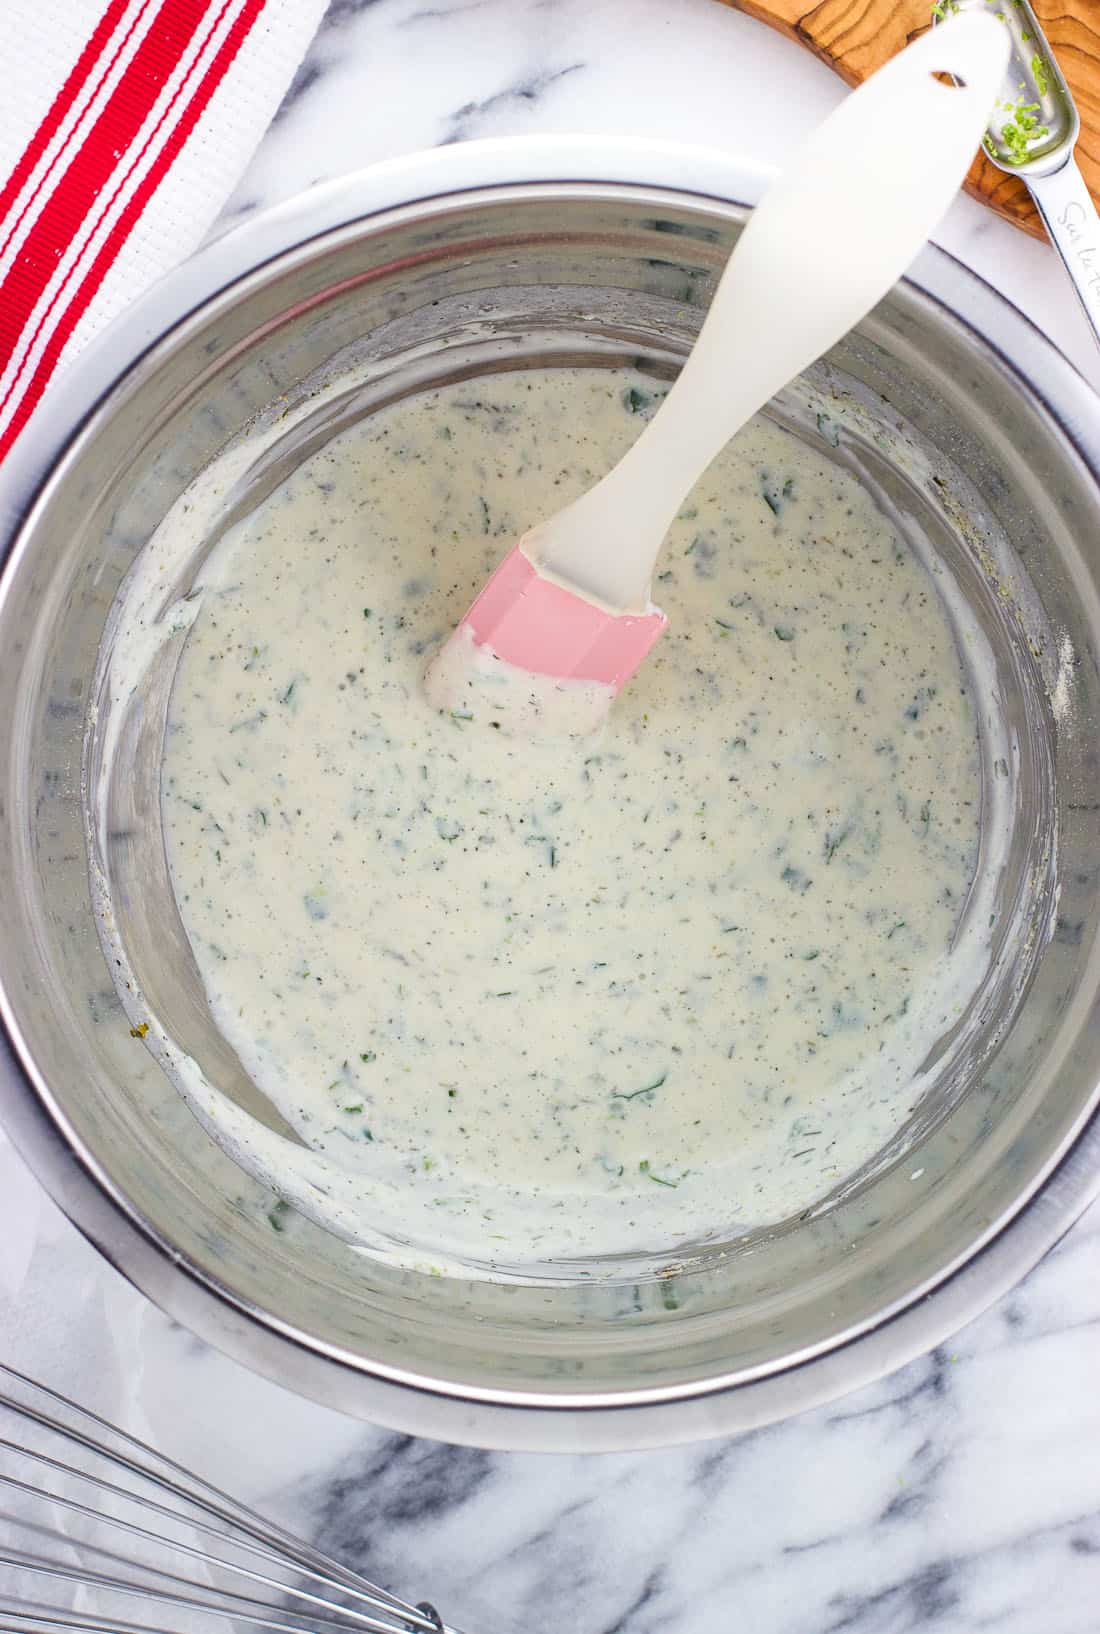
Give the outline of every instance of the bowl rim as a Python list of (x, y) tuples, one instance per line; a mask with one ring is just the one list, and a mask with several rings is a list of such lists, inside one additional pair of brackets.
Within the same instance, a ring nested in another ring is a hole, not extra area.
[[(709, 1380), (629, 1392), (556, 1394), (449, 1384), (362, 1359), (317, 1341), (243, 1299), (176, 1251), (143, 1220), (69, 1130), (32, 1060), (7, 997), (0, 990), (0, 1117), (18, 1150), (70, 1220), (119, 1272), (164, 1310), (239, 1362), (314, 1399), (391, 1428), (501, 1450), (621, 1450), (666, 1445), (759, 1427), (866, 1385), (934, 1347), (1005, 1293), (1053, 1246), (1100, 1190), (1100, 1109), (1089, 1116), (1037, 1179), (965, 1258), (859, 1333), (761, 1378)], [(758, 201), (772, 172), (710, 149), (650, 140), (552, 136), (472, 142), (391, 160), (327, 183), (246, 219), (155, 285), (65, 369), (65, 392), (48, 394), (0, 469), (0, 596), (29, 524), (72, 446), (91, 434), (113, 391), (179, 327), (245, 276), (284, 255), (362, 220), (433, 202), (445, 207), (511, 187), (653, 195), (744, 210)], [(1010, 301), (942, 249), (929, 244), (904, 280), (972, 335), (1045, 408), (1100, 486), (1100, 399), (1047, 338)]]

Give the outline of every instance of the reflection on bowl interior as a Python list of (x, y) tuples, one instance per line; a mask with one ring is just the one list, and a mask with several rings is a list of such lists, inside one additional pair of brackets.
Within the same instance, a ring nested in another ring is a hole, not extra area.
[[(431, 383), (512, 367), (628, 362), (661, 379), (675, 369), (741, 220), (735, 206), (602, 184), (582, 188), (521, 186), (368, 219), (281, 256), (199, 312), (137, 368), (47, 495), (0, 609), (0, 683), (17, 673), (19, 702), (0, 724), (14, 844), (0, 886), (13, 918), (0, 969), (22, 1039), (70, 1142), (167, 1255), (219, 1290), (263, 1352), (264, 1365), (313, 1390), (336, 1378), (344, 1402), (388, 1370), (464, 1396), (573, 1401), (591, 1391), (617, 1400), (771, 1376), (871, 1329), (961, 1265), (1043, 1180), (1096, 1098), (1096, 1049), (1089, 1036), (1100, 823), (1094, 743), (1098, 706), (1095, 482), (1042, 405), (936, 301), (904, 286), (774, 410), (799, 435), (849, 466), (941, 565), (949, 599), (987, 643), (995, 675), (984, 679), (984, 832), (1003, 846), (978, 869), (993, 896), (995, 958), (980, 995), (941, 1047), (921, 1109), (891, 1149), (805, 1216), (744, 1240), (609, 1266), (549, 1266), (514, 1283), (427, 1275), (362, 1252), (302, 1215), (271, 1229), (272, 1192), (241, 1169), (202, 1126), (135, 1031), (151, 1013), (241, 1115), (276, 1122), (213, 1030), (168, 887), (159, 827), (158, 774), (164, 716), (179, 640), (157, 645), (140, 699), (121, 711), (90, 687), (98, 656), (118, 639), (115, 599), (137, 556), (180, 495), (241, 435), (285, 420), (260, 460), (247, 453), (202, 548), (344, 424)], [(196, 557), (180, 562), (154, 612), (189, 590)], [(84, 849), (85, 814), (92, 819), (94, 903)], [(76, 774), (87, 721), (84, 786)]]
[[(496, 319), (468, 321), (461, 302), (442, 301), (432, 311), (440, 332), (357, 367), (354, 355), (328, 364), (326, 388), (256, 427), (200, 477), (177, 506), (125, 584), (96, 688), (99, 701), (90, 788), (103, 887), (100, 928), (129, 1013), (210, 1132), (281, 1201), (264, 1211), (281, 1227), (285, 1200), (319, 1223), (393, 1263), (520, 1279), (614, 1278), (632, 1284), (759, 1247), (779, 1231), (795, 1233), (899, 1163), (932, 1182), (922, 1143), (978, 1077), (1011, 1020), (1045, 938), (1020, 933), (1049, 919), (1052, 854), (1044, 690), (1014, 609), (973, 549), (980, 500), (888, 405), (836, 368), (824, 365), (786, 391), (771, 411), (775, 420), (817, 454), (854, 474), (922, 559), (948, 610), (980, 713), (982, 835), (977, 869), (942, 976), (946, 992), (915, 995), (939, 1016), (955, 1001), (952, 1021), (917, 1030), (930, 1052), (906, 1101), (917, 1109), (895, 1132), (886, 1113), (870, 1118), (878, 1091), (851, 1100), (871, 1129), (861, 1148), (872, 1155), (829, 1181), (776, 1176), (765, 1196), (792, 1199), (789, 1210), (744, 1223), (718, 1199), (713, 1224), (687, 1196), (652, 1195), (636, 1245), (624, 1246), (616, 1201), (568, 1231), (598, 1242), (548, 1260), (493, 1247), (524, 1240), (524, 1205), (487, 1190), (472, 1209), (474, 1229), (420, 1197), (404, 1166), (375, 1144), (361, 1165), (349, 1169), (301, 1150), (302, 1119), (297, 1134), (264, 1096), (214, 1022), (171, 888), (158, 793), (172, 683), (201, 598), (194, 588), (211, 548), (325, 442), (378, 410), (426, 390), (495, 373), (590, 363), (611, 368), (629, 363), (656, 382), (670, 379), (689, 337), (682, 327), (656, 345), (651, 325), (630, 331), (631, 309), (621, 297), (588, 291), (586, 328), (568, 333), (564, 316), (553, 326), (544, 291), (526, 323), (513, 312), (503, 344)], [(726, 1199), (752, 1193), (729, 1162), (717, 1181)], [(1045, 815), (1028, 830), (1013, 821), (1021, 801)], [(880, 1056), (871, 1067), (872, 1083), (888, 1072)], [(207, 939), (223, 940), (227, 930), (214, 923)], [(491, 1229), (480, 1222), (485, 1207), (494, 1210)]]

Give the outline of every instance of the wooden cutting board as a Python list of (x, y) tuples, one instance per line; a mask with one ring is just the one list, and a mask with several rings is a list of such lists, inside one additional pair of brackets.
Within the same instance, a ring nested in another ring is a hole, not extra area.
[[(857, 85), (930, 25), (930, 0), (811, 0), (723, 0), (810, 48), (852, 85)], [(1100, 199), (1100, 0), (1031, 0), (1053, 51), (1074, 95), (1081, 118), (1081, 135), (1075, 153), (1093, 198)], [(1036, 236), (1043, 237), (1043, 229), (1024, 183), (998, 170), (985, 156), (978, 156), (967, 180), (967, 191), (1001, 215)]]

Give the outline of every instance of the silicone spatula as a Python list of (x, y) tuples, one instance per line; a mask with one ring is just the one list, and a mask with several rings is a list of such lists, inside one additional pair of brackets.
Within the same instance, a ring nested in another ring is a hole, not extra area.
[(782, 387), (847, 333), (896, 282), (945, 213), (980, 142), (1002, 83), (1010, 45), (1006, 29), (994, 16), (970, 13), (952, 18), (905, 49), (855, 91), (815, 131), (753, 212), (722, 275), (696, 343), (663, 404), (619, 463), (587, 493), (526, 533), (509, 552), (428, 668), (425, 688), (433, 705), (509, 730), (556, 735), (593, 731), (668, 624), (648, 595), (663, 537), (693, 485), (732, 435)]

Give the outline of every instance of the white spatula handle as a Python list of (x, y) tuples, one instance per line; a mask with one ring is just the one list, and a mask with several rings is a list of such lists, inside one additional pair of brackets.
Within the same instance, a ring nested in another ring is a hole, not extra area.
[[(965, 13), (916, 41), (856, 90), (819, 126), (752, 215), (721, 279), (696, 344), (663, 405), (624, 458), (598, 485), (527, 537), (523, 548), (541, 570), (618, 612), (645, 607), (653, 569), (665, 533), (691, 487), (731, 436), (784, 385), (845, 335), (888, 291), (909, 265), (950, 204), (978, 145), (1002, 82), (1009, 51), (1008, 31), (994, 16)], [(953, 75), (956, 86), (938, 81), (935, 72)]]

